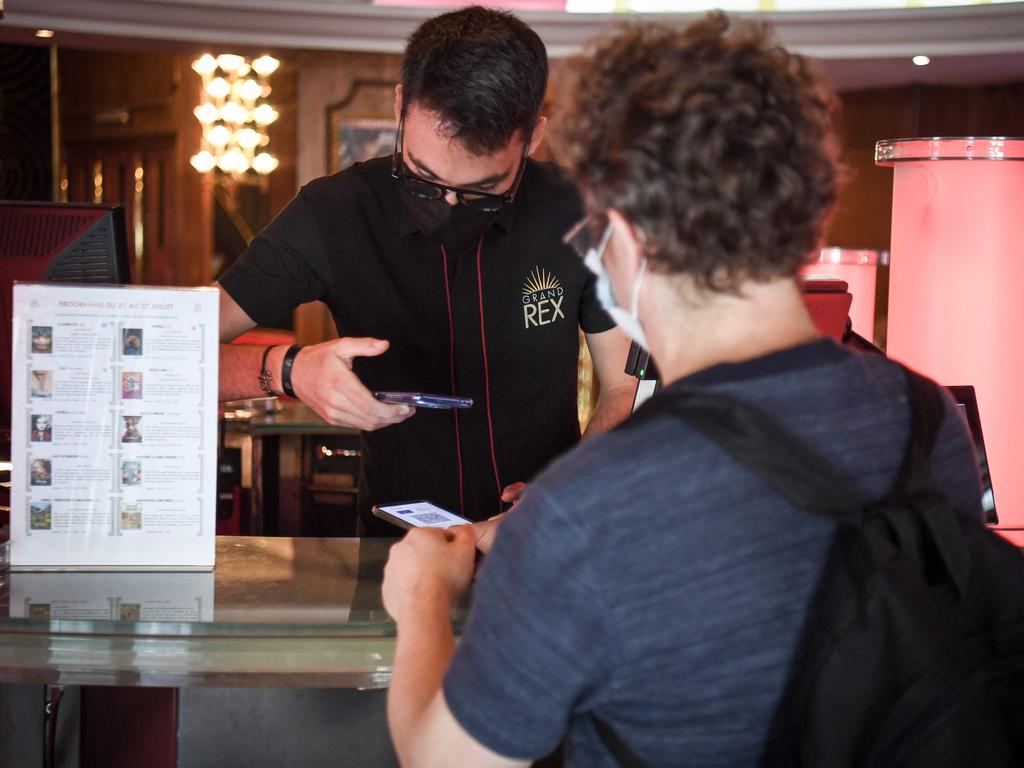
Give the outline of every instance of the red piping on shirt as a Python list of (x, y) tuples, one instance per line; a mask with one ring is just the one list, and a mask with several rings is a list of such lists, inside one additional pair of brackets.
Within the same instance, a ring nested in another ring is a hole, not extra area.
[(481, 267), (481, 255), (484, 236), (481, 235), (477, 250), (477, 271), (481, 338), (485, 376), (485, 391), (486, 407), (492, 465), (496, 482), (498, 495), (498, 513), (502, 512), (501, 505), (501, 499), (502, 487), (498, 471), (494, 446), (493, 427), (490, 397), (489, 372), (484, 317), (484, 310)]
[[(449, 284), (448, 265), (446, 249), (443, 245), (441, 247), (443, 258), (445, 292), (446, 296), (449, 326), (450, 351), (451, 394), (456, 396), (456, 385), (454, 347), (454, 335), (452, 305)], [(464, 498), (463, 468), (461, 457), (461, 448), (458, 409), (452, 409), (455, 423), (455, 434), (459, 476), (459, 487), (460, 513), (465, 517)]]

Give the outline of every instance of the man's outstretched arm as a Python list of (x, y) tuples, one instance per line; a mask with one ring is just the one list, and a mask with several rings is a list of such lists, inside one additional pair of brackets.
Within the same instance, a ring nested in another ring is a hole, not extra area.
[[(352, 370), (352, 362), (356, 357), (381, 355), (388, 350), (388, 341), (379, 339), (346, 337), (303, 348), (295, 359), (291, 376), (293, 390), (299, 398), (329, 423), (366, 430), (372, 430), (403, 421), (414, 413), (415, 409), (408, 406), (382, 403), (362, 384)], [(267, 396), (260, 385), (261, 363), (267, 347), (227, 344), (256, 324), (222, 287), (220, 293), (220, 330), (219, 399), (228, 400)], [(279, 394), (283, 392), (280, 376), (287, 345), (276, 345), (267, 353), (266, 368), (270, 373), (272, 391)]]

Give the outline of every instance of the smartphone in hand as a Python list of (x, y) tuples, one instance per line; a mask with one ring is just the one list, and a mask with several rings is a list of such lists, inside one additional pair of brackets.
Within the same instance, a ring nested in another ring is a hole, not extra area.
[(377, 505), (372, 507), (372, 513), (379, 518), (386, 520), (403, 529), (407, 530), (417, 527), (433, 527), (444, 528), (460, 525), (473, 524), (471, 521), (425, 500)]
[(471, 407), (473, 403), (472, 398), (462, 396), (429, 394), (416, 392), (400, 392), (378, 391), (373, 393), (377, 399), (390, 404), (404, 404), (416, 407), (439, 409), (463, 409)]

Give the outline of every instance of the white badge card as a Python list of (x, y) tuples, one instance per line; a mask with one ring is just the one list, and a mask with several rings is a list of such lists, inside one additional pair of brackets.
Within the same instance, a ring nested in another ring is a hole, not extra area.
[(120, 569), (147, 570), (212, 569), (215, 547), (217, 429), (218, 327), (219, 292), (214, 288), (186, 289), (43, 284), (14, 285), (12, 415), (11, 567), (17, 569)]

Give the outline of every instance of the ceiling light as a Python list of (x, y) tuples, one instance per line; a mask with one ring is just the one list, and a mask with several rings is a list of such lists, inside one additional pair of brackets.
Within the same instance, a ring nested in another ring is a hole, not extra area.
[(192, 63), (192, 68), (200, 76), (202, 83), (202, 103), (195, 108), (194, 114), (202, 126), (203, 136), (200, 151), (189, 160), (199, 173), (208, 173), (216, 168), (238, 180), (256, 179), (254, 174), (266, 175), (278, 167), (278, 160), (268, 153), (256, 151), (270, 142), (262, 127), (278, 119), (278, 112), (263, 100), (271, 91), (267, 77), (280, 65), (277, 60), (265, 55), (252, 61), (236, 54), (205, 54)]
[(243, 57), (235, 54), (220, 54), (215, 60), (218, 66), (227, 73), (235, 72), (241, 68), (247, 71), (248, 67)]
[(278, 67), (280, 62), (274, 58), (268, 55), (264, 55), (252, 61), (252, 67), (260, 76), (267, 76), (273, 73)]
[(208, 151), (204, 150), (191, 157), (190, 162), (194, 168), (201, 173), (206, 173), (212, 170), (216, 165), (216, 158)]
[(212, 102), (206, 102), (198, 106), (192, 111), (201, 124), (208, 125), (213, 123), (218, 119), (219, 115), (217, 108)]
[(277, 111), (269, 104), (263, 103), (256, 107), (252, 114), (253, 118), (258, 125), (263, 126), (268, 125), (276, 121), (279, 115)]
[(204, 54), (198, 59), (192, 62), (191, 68), (200, 75), (205, 77), (213, 74), (217, 67), (216, 59), (211, 54)]
[(912, 58), (913, 64), (920, 66), (924, 66), (929, 65), (931, 61), (930, 57), (923, 55), (917, 55)]
[(46, 29), (38, 29), (35, 34), (36, 37), (46, 39), (53, 38), (55, 34), (54, 30)]
[(264, 175), (268, 174), (278, 167), (279, 161), (273, 156), (267, 153), (259, 153), (254, 159), (252, 165), (253, 169), (259, 174)]

